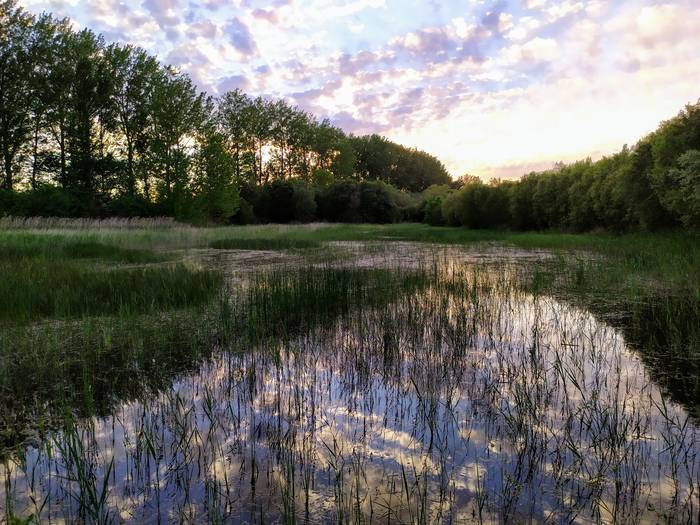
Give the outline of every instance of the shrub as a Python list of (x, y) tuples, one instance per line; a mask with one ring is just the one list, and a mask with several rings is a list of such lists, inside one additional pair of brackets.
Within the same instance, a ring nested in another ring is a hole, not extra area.
[(442, 211), (442, 197), (438, 196), (434, 196), (426, 200), (423, 207), (423, 222), (424, 222), (433, 226), (441, 226), (445, 224), (445, 220)]
[(130, 195), (126, 194), (117, 197), (108, 203), (106, 208), (108, 216), (123, 217), (149, 217), (154, 216), (155, 209), (153, 204), (144, 197), (139, 195)]
[(310, 222), (316, 219), (317, 205), (315, 199), (315, 192), (314, 187), (302, 181), (295, 181), (293, 198), (294, 204), (294, 220), (297, 222)]

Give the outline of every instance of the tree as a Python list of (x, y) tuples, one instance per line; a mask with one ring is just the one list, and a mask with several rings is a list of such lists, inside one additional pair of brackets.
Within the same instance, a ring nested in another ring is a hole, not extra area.
[(669, 169), (664, 176), (664, 186), (669, 189), (664, 192), (662, 199), (663, 206), (677, 216), (686, 227), (700, 230), (700, 150), (688, 150), (678, 158), (676, 166)]
[(15, 0), (6, 0), (0, 3), (0, 150), (3, 166), (3, 188), (12, 191), (15, 180), (16, 159), (20, 150), (27, 140), (32, 127), (31, 120), (33, 95), (32, 95), (34, 66), (33, 37), (34, 18), (16, 5)]
[(273, 122), (272, 109), (272, 105), (262, 97), (257, 97), (253, 102), (253, 109), (251, 113), (251, 126), (252, 134), (256, 147), (256, 153), (254, 159), (257, 165), (257, 181), (260, 185), (266, 179), (263, 168), (264, 156), (263, 151), (267, 143), (272, 138), (272, 128)]
[(137, 170), (136, 156), (144, 157), (148, 148), (149, 139), (149, 109), (148, 102), (152, 97), (160, 67), (157, 61), (143, 50), (129, 45), (125, 46), (111, 45), (106, 49), (105, 56), (113, 82), (113, 95), (119, 129), (124, 139), (126, 151), (126, 175), (123, 185), (125, 193), (133, 196), (136, 192)]
[[(70, 93), (68, 113), (69, 132), (68, 144), (71, 160), (68, 186), (91, 197), (95, 190), (97, 171), (96, 153), (103, 157), (103, 133), (113, 125), (112, 89), (113, 85), (108, 66), (103, 53), (104, 44), (102, 39), (87, 29), (69, 36), (66, 51), (69, 55), (70, 71)], [(98, 152), (94, 150), (99, 145)]]
[(204, 130), (200, 137), (200, 150), (195, 159), (195, 174), (194, 189), (198, 199), (197, 206), (199, 213), (211, 221), (219, 223), (228, 223), (238, 210), (240, 201), (239, 194), (236, 186), (233, 166), (225, 144), (225, 138), (213, 129), (209, 128)]
[(198, 94), (190, 78), (180, 74), (171, 67), (161, 71), (156, 79), (149, 105), (151, 143), (149, 151), (150, 164), (157, 179), (159, 200), (164, 206), (164, 211), (175, 214), (179, 205), (177, 201), (183, 197), (188, 183), (189, 151), (195, 147), (195, 138), (207, 115), (211, 110), (211, 102), (202, 94)]
[[(243, 166), (246, 154), (253, 150), (255, 137), (254, 118), (255, 107), (250, 97), (237, 88), (236, 90), (227, 93), (219, 100), (216, 115), (217, 123), (225, 139), (226, 144), (232, 158), (236, 181), (240, 184), (243, 179)], [(251, 171), (256, 170), (253, 165)]]

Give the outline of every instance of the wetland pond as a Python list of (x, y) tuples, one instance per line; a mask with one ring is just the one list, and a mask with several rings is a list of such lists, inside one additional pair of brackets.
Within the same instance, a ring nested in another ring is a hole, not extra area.
[[(70, 424), (35, 430), (15, 454), (5, 455), (0, 468), (0, 507), (5, 520), (30, 518), (45, 523), (520, 523), (697, 523), (700, 518), (700, 430), (686, 407), (673, 400), (619, 330), (571, 302), (531, 293), (518, 284), (533, 262), (549, 258), (549, 254), (492, 247), (473, 249), (394, 243), (390, 249), (370, 244), (337, 244), (329, 254), (199, 250), (184, 254), (190, 263), (214, 267), (227, 275), (227, 301), (213, 317), (227, 316), (228, 337), (219, 337), (185, 368), (169, 367), (166, 356), (181, 360), (181, 352), (158, 352), (147, 366), (129, 361), (127, 370), (104, 370), (128, 385), (106, 393), (95, 415), (82, 414)], [(202, 329), (184, 321), (167, 326), (185, 332)]]

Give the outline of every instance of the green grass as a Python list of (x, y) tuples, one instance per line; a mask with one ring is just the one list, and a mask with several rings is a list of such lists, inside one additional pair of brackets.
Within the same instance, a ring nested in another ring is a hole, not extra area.
[(258, 250), (304, 250), (313, 254), (326, 243), (336, 241), (372, 241), (383, 244), (398, 241), (467, 245), (497, 243), (527, 249), (543, 249), (562, 254), (559, 265), (567, 265), (576, 274), (579, 286), (614, 295), (645, 296), (652, 288), (660, 294), (682, 294), (700, 302), (700, 237), (684, 232), (615, 235), (611, 234), (581, 234), (516, 232), (439, 227), (406, 223), (386, 225), (341, 224), (271, 225), (209, 228), (175, 227), (160, 229), (136, 229), (28, 230), (7, 230), (0, 233), (0, 264), (4, 261), (13, 265), (19, 260), (42, 258), (51, 261), (101, 262), (110, 265), (120, 263), (145, 263), (177, 257), (175, 250), (199, 248)]
[(142, 399), (168, 388), (179, 374), (192, 373), (215, 348), (222, 335), (222, 322), (229, 312), (226, 301), (221, 300), (195, 307), (160, 314), (140, 315), (126, 314), (47, 323), (6, 326), (0, 331), (0, 459), (23, 441), (28, 435), (41, 434), (77, 417), (109, 414), (114, 405), (129, 400)]
[(374, 241), (384, 243), (396, 241), (466, 245), (495, 242), (527, 249), (544, 249), (559, 252), (591, 252), (608, 258), (616, 281), (621, 276), (625, 283), (647, 286), (652, 280), (658, 285), (692, 289), (700, 294), (700, 236), (685, 232), (614, 234), (574, 234), (550, 232), (536, 233), (437, 227), (421, 224), (404, 223), (385, 225), (339, 224), (237, 226), (212, 228), (177, 227), (157, 229), (52, 230), (49, 234), (44, 230), (21, 230), (0, 232), (0, 259), (16, 258), (26, 253), (53, 258), (100, 259), (110, 262), (148, 262), (165, 257), (164, 251), (193, 248), (264, 250), (281, 250), (314, 248), (331, 241)]
[(388, 225), (357, 225), (285, 226), (271, 225), (221, 228), (205, 231), (205, 235), (216, 238), (214, 242), (222, 246), (252, 246), (256, 243), (272, 248), (277, 242), (282, 248), (297, 247), (334, 241), (374, 241), (381, 242), (404, 241), (461, 245), (469, 245), (481, 243), (500, 243), (527, 249), (544, 249), (564, 253), (573, 251), (594, 253), (608, 258), (610, 281), (622, 281), (631, 285), (648, 285), (650, 280), (655, 280), (656, 284), (694, 290), (700, 294), (700, 236), (684, 232), (650, 233), (638, 233), (621, 235), (605, 234), (575, 234), (548, 232), (539, 233), (486, 230), (472, 230), (404, 223)]
[(322, 244), (318, 241), (310, 239), (302, 239), (284, 238), (281, 237), (277, 238), (230, 238), (213, 241), (208, 246), (215, 249), (230, 250), (234, 249), (239, 250), (285, 250), (317, 248)]
[(21, 265), (0, 265), (3, 276), (0, 286), (0, 321), (24, 322), (45, 319), (56, 319), (132, 313), (147, 313), (198, 305), (212, 298), (221, 285), (221, 277), (212, 272), (192, 269), (180, 264), (169, 267), (118, 269), (103, 271), (92, 270), (64, 262), (48, 262), (40, 259), (24, 261)]
[(41, 258), (51, 260), (70, 260), (93, 259), (106, 261), (112, 263), (141, 263), (156, 262), (164, 260), (164, 256), (145, 249), (136, 249), (123, 247), (98, 240), (95, 235), (80, 235), (60, 234), (54, 235), (31, 233), (12, 233), (2, 232), (0, 236), (0, 263), (8, 261), (19, 265), (23, 260)]

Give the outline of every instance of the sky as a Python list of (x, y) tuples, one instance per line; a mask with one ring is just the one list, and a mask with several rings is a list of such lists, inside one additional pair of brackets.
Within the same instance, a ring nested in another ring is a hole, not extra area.
[(442, 160), (454, 177), (469, 173), (484, 178), (513, 178), (530, 171), (586, 157), (598, 158), (633, 143), (700, 97), (700, 0), (655, 1), (651, 0), (459, 0), (19, 0), (28, 11), (71, 17), (75, 28), (88, 27), (104, 35), (106, 40), (138, 45), (190, 75), (200, 88), (215, 96), (237, 87), (253, 95), (284, 99), (355, 134), (378, 133), (404, 145), (425, 150)]

